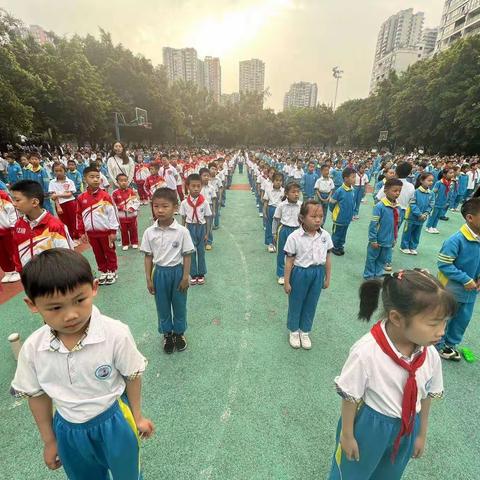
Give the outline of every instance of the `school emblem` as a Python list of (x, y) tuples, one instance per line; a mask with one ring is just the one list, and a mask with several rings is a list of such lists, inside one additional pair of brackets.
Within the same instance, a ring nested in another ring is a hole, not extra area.
[(174, 241), (172, 244), (173, 249), (174, 248), (178, 248), (179, 247), (179, 243), (178, 241)]
[(109, 378), (111, 374), (113, 368), (109, 365), (103, 365), (101, 366), (100, 366), (96, 369), (95, 374), (96, 378), (100, 380), (105, 380)]

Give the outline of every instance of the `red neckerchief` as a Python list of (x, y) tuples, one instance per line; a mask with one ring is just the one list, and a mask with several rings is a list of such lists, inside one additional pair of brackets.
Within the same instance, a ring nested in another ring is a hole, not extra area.
[(397, 437), (395, 440), (391, 458), (393, 463), (398, 452), (400, 441), (402, 436), (412, 434), (416, 412), (416, 406), (418, 391), (416, 376), (416, 372), (423, 364), (426, 358), (427, 352), (427, 348), (424, 347), (422, 353), (415, 358), (411, 364), (398, 357), (390, 345), (381, 326), (381, 320), (372, 327), (371, 332), (377, 343), (385, 354), (389, 357), (398, 365), (408, 372), (408, 378), (404, 388), (402, 403), (402, 407), (401, 428)]
[(446, 179), (447, 178), (442, 178), (442, 182), (445, 186), (446, 190), (446, 194), (448, 195), (450, 188), (451, 181)]
[(393, 207), (394, 226), (394, 238), (396, 241), (398, 234), (399, 214), (398, 208), (397, 207)]
[(196, 223), (200, 223), (198, 215), (197, 208), (201, 206), (205, 200), (204, 196), (201, 193), (197, 198), (195, 204), (193, 201), (191, 196), (190, 195), (187, 197), (187, 201), (188, 205), (192, 207), (193, 210), (192, 215), (192, 221), (195, 221), (195, 217), (196, 219)]

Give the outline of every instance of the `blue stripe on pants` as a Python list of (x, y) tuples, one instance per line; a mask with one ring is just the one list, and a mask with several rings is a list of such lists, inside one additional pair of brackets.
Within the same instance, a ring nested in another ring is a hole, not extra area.
[(139, 443), (132, 415), (125, 398), (118, 400), (108, 409), (96, 417), (84, 423), (71, 423), (64, 419), (57, 411), (53, 420), (53, 427), (57, 443), (59, 456), (69, 480), (109, 480), (111, 473), (114, 480), (134, 480), (141, 479), (139, 452)]
[(306, 268), (294, 266), (291, 275), (290, 282), (292, 289), (289, 295), (287, 329), (293, 332), (299, 330), (303, 332), (310, 332), (311, 330), (318, 302), (324, 282), (325, 268), (322, 264)]
[(275, 206), (268, 205), (267, 210), (267, 217), (264, 221), (265, 225), (265, 240), (264, 242), (266, 246), (273, 244), (273, 234), (272, 230), (273, 218), (276, 208)]
[(277, 268), (276, 272), (278, 277), (284, 277), (285, 256), (284, 247), (287, 239), (290, 234), (299, 227), (292, 227), (284, 225), (280, 225), (280, 226), (277, 232)]
[(191, 277), (204, 276), (207, 272), (205, 257), (205, 244), (206, 224), (201, 224), (187, 223), (186, 225), (190, 233), (193, 243), (195, 247), (195, 251), (192, 255), (190, 273)]
[(187, 325), (186, 310), (187, 296), (187, 292), (180, 292), (178, 288), (183, 276), (183, 265), (180, 264), (172, 267), (163, 267), (155, 265), (153, 273), (153, 282), (155, 290), (155, 298), (158, 320), (158, 331), (163, 334), (172, 332), (182, 334), (186, 331)]
[(391, 455), (394, 443), (400, 428), (401, 419), (386, 416), (374, 410), (366, 405), (362, 405), (355, 419), (354, 428), (354, 435), (359, 448), (359, 461), (349, 461), (342, 450), (339, 441), (341, 430), (341, 418), (338, 423), (336, 439), (336, 452), (333, 458), (329, 480), (399, 480), (403, 473), (413, 453), (414, 443), (419, 431), (419, 415), (416, 415), (413, 431), (411, 435), (402, 437), (398, 453), (394, 463), (391, 462)]
[(367, 254), (365, 266), (363, 276), (364, 279), (376, 278), (381, 277), (384, 273), (384, 267), (387, 260), (392, 249), (392, 247), (384, 247), (374, 248), (369, 242), (367, 249)]

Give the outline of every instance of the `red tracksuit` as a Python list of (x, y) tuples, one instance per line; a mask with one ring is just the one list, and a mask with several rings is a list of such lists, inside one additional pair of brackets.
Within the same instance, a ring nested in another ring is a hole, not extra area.
[(134, 177), (134, 181), (137, 187), (138, 193), (141, 201), (148, 201), (148, 194), (145, 188), (145, 182), (150, 174), (147, 166), (143, 162), (135, 164)]
[(138, 245), (138, 232), (137, 217), (139, 205), (139, 201), (135, 192), (132, 188), (126, 188), (125, 190), (117, 189), (112, 193), (112, 197), (117, 209), (121, 232), (122, 242), (122, 246)]
[(13, 240), (14, 226), (18, 218), (17, 213), (7, 192), (0, 190), (0, 267), (4, 272), (8, 273), (21, 270), (20, 265), (17, 265), (16, 261), (17, 257), (15, 244)]
[(103, 273), (116, 272), (118, 267), (115, 249), (115, 241), (110, 242), (109, 235), (116, 234), (119, 224), (113, 200), (107, 192), (101, 189), (93, 191), (89, 188), (85, 192), (80, 195), (77, 200), (77, 230), (80, 235), (87, 234), (88, 238), (96, 259), (99, 271)]
[(76, 227), (76, 222), (77, 202), (75, 198), (66, 202), (59, 204), (59, 205), (63, 213), (58, 213), (58, 208), (57, 211), (58, 216), (61, 220), (67, 227), (72, 238), (77, 240), (79, 237)]

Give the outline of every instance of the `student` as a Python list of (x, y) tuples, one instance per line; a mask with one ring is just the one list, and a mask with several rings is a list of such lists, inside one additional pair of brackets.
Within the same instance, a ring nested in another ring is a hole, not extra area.
[(327, 289), (330, 283), (331, 267), (330, 251), (333, 245), (330, 234), (321, 228), (323, 221), (323, 209), (319, 202), (312, 200), (308, 200), (301, 205), (299, 217), (300, 227), (289, 235), (285, 244), (284, 251), (286, 255), (284, 289), (289, 298), (287, 327), (289, 331), (289, 342), (292, 348), (303, 348), (307, 350), (311, 349), (311, 340), (309, 336), (312, 327), (319, 298), (322, 289)]
[(149, 168), (144, 162), (144, 158), (142, 154), (137, 154), (134, 172), (134, 180), (139, 196), (141, 205), (148, 204), (148, 194), (145, 188), (145, 184), (146, 180), (150, 174)]
[(430, 189), (433, 183), (433, 175), (428, 172), (423, 172), (417, 179), (415, 194), (411, 200), (405, 216), (406, 223), (403, 231), (400, 249), (402, 253), (414, 255), (418, 254), (417, 249), (419, 242), (423, 225), (432, 211), (434, 203), (434, 194)]
[(159, 175), (164, 178), (166, 183), (166, 187), (171, 189), (177, 191), (177, 188), (179, 177), (177, 170), (171, 165), (169, 160), (168, 155), (162, 155), (162, 164), (159, 170)]
[(293, 182), (289, 182), (285, 187), (285, 193), (283, 199), (276, 208), (273, 216), (272, 227), (272, 233), (274, 241), (276, 245), (277, 253), (277, 261), (276, 272), (278, 279), (277, 281), (279, 285), (284, 285), (284, 278), (285, 258), (284, 247), (288, 236), (296, 230), (299, 226), (299, 214), (302, 203), (299, 199), (300, 193), (300, 184)]
[(274, 173), (273, 178), (272, 188), (265, 192), (263, 199), (264, 207), (265, 231), (265, 244), (269, 253), (276, 253), (276, 248), (274, 244), (274, 239), (272, 231), (273, 219), (275, 211), (284, 196), (284, 188), (282, 187), (283, 175), (280, 173)]
[[(303, 176), (302, 185), (303, 183), (303, 201), (312, 200), (315, 198), (315, 192), (316, 184), (320, 176), (315, 172), (315, 163), (311, 161), (308, 164), (307, 172)], [(327, 173), (328, 176), (328, 170)]]
[(77, 228), (82, 241), (90, 243), (93, 250), (100, 274), (98, 281), (99, 285), (109, 285), (115, 283), (117, 278), (117, 256), (115, 250), (115, 239), (119, 224), (113, 201), (109, 194), (100, 188), (101, 178), (99, 170), (93, 165), (84, 169), (84, 179), (88, 188), (77, 198)]
[(128, 186), (128, 177), (124, 174), (120, 173), (115, 180), (119, 187), (119, 188), (112, 192), (112, 198), (116, 207), (120, 226), (122, 243), (122, 250), (127, 251), (130, 245), (134, 249), (138, 249), (138, 224), (137, 219), (140, 202), (137, 194), (132, 188)]
[(49, 184), (49, 194), (51, 199), (54, 203), (57, 214), (60, 219), (68, 229), (70, 236), (74, 241), (74, 246), (76, 246), (76, 241), (79, 237), (76, 227), (76, 216), (77, 204), (75, 196), (76, 188), (72, 180), (66, 177), (66, 167), (61, 163), (56, 163), (53, 167), (53, 172), (55, 179), (51, 180)]
[(330, 175), (334, 183), (335, 189), (336, 190), (342, 186), (343, 182), (343, 163), (341, 159), (340, 159), (335, 162), (335, 167), (334, 167), (330, 169)]
[[(91, 160), (90, 162), (90, 166), (96, 168), (100, 173), (100, 184), (99, 188), (100, 188), (108, 193), (109, 190), (111, 185), (107, 177), (108, 171), (104, 168), (106, 164), (103, 164), (101, 160)], [(107, 173), (104, 173), (105, 170)]]
[(14, 227), (13, 240), (15, 247), (17, 271), (27, 264), (33, 256), (47, 249), (56, 248), (73, 248), (73, 244), (67, 228), (59, 219), (55, 217), (43, 208), (44, 195), (42, 186), (38, 182), (31, 180), (22, 180), (11, 186), (13, 205), (22, 215), (16, 222)]
[(332, 251), (335, 255), (340, 256), (345, 254), (344, 247), (347, 231), (353, 217), (355, 202), (354, 192), (352, 188), (356, 177), (356, 172), (351, 168), (347, 167), (342, 171), (343, 182), (342, 186), (336, 190), (332, 196), (330, 203), (330, 209), (332, 213), (333, 228), (332, 231), (332, 239), (334, 246)]
[(472, 162), (471, 167), (471, 168), (467, 173), (468, 177), (466, 199), (470, 198), (475, 190), (475, 187), (477, 183), (478, 177), (478, 173), (477, 166), (475, 162)]
[(158, 174), (160, 166), (155, 162), (151, 162), (148, 167), (150, 174), (145, 181), (144, 188), (148, 195), (149, 199), (151, 199), (156, 189), (165, 187), (166, 185), (165, 179)]
[(8, 192), (8, 188), (6, 184), (1, 180), (0, 181), (0, 191)]
[(441, 179), (436, 182), (433, 188), (433, 192), (435, 196), (435, 201), (433, 210), (426, 224), (426, 232), (432, 234), (439, 234), (437, 227), (439, 219), (444, 215), (444, 213), (448, 206), (448, 201), (451, 185), (451, 180), (454, 175), (454, 169), (450, 168), (442, 172), (443, 174)]
[(368, 176), (365, 172), (365, 165), (361, 163), (358, 166), (358, 170), (355, 174), (354, 193), (355, 200), (353, 216), (353, 220), (357, 220), (359, 217), (359, 210), (361, 202), (365, 194), (366, 185), (368, 184), (369, 180)]
[[(216, 187), (216, 197), (214, 201), (214, 221), (213, 225), (212, 230), (218, 229), (220, 225), (220, 212), (221, 200), (223, 193), (223, 183), (221, 179), (218, 174), (218, 168), (216, 162), (211, 162), (208, 166), (210, 173), (211, 180), (209, 181)], [(253, 190), (254, 180), (252, 175), (252, 188)]]
[(199, 174), (190, 174), (187, 178), (186, 184), (189, 192), (189, 194), (181, 203), (179, 212), (182, 217), (182, 225), (186, 226), (191, 235), (195, 250), (192, 255), (192, 259), (190, 272), (191, 280), (190, 285), (203, 285), (205, 282), (205, 276), (207, 272), (205, 257), (205, 245), (208, 240), (209, 219), (212, 215), (210, 207), (206, 199), (201, 194), (201, 179)]
[(394, 178), (386, 181), (384, 188), (386, 197), (377, 203), (373, 209), (372, 218), (369, 228), (367, 254), (363, 277), (364, 279), (377, 278), (381, 277), (384, 272), (384, 267), (389, 254), (394, 246), (398, 235), (399, 209), (397, 203), (403, 184), (399, 179)]
[(213, 220), (215, 216), (214, 200), (216, 199), (216, 191), (214, 186), (210, 181), (210, 172), (208, 168), (203, 167), (199, 170), (199, 174), (201, 178), (202, 188), (200, 193), (205, 198), (209, 205), (212, 213), (208, 220), (207, 243), (204, 250), (210, 251), (212, 249), (213, 237), (212, 226), (213, 228)]
[(388, 179), (395, 178), (396, 174), (395, 169), (391, 168), (382, 171), (382, 175), (380, 175), (382, 178), (377, 181), (374, 188), (372, 195), (375, 203), (378, 201), (377, 196), (380, 190), (384, 187), (385, 183)]
[(63, 249), (53, 249), (41, 253), (29, 262), (22, 273), (22, 282), (26, 295), (25, 302), (32, 312), (40, 314), (45, 324), (28, 337), (20, 351), (16, 372), (11, 387), (11, 393), (17, 397), (26, 397), (44, 444), (44, 460), (49, 469), (56, 470), (62, 465), (69, 479), (103, 479), (112, 477), (116, 479), (141, 479), (139, 452), (139, 437), (150, 437), (154, 431), (154, 424), (141, 413), (141, 377), (148, 362), (138, 350), (127, 325), (103, 315), (92, 303), (97, 293), (97, 285), (88, 262), (81, 254)]
[(43, 206), (51, 215), (54, 215), (54, 211), (48, 195), (48, 191), (49, 187), (50, 177), (46, 169), (42, 167), (40, 163), (41, 159), (41, 155), (35, 152), (34, 152), (29, 155), (29, 164), (23, 170), (23, 180), (32, 180), (38, 182), (42, 187), (44, 193), (44, 197)]
[(461, 357), (456, 347), (462, 342), (465, 332), (472, 317), (474, 307), (480, 287), (480, 198), (472, 198), (464, 203), (461, 208), (461, 212), (466, 222), (459, 230), (444, 242), (438, 256), (439, 279), (444, 286), (451, 291), (457, 300), (458, 306), (456, 313), (449, 322), (444, 336), (437, 345), (441, 357), (447, 360), (459, 361)]
[(22, 168), (15, 160), (13, 155), (9, 154), (6, 159), (8, 163), (7, 170), (7, 184), (12, 185), (23, 178)]
[(67, 160), (67, 170), (66, 174), (67, 178), (71, 180), (74, 183), (76, 191), (74, 193), (74, 197), (77, 198), (79, 194), (83, 191), (83, 180), (82, 175), (79, 170), (77, 170), (76, 162), (73, 160)]
[(10, 283), (20, 281), (20, 274), (16, 272), (17, 266), (15, 261), (17, 257), (15, 245), (13, 236), (14, 232), (14, 227), (17, 220), (17, 214), (10, 197), (6, 191), (0, 190), (0, 268), (4, 271), (4, 275), (0, 283)]
[(188, 229), (178, 224), (174, 217), (178, 207), (177, 193), (167, 188), (161, 188), (156, 190), (152, 198), (152, 206), (156, 220), (154, 224), (146, 229), (143, 235), (141, 246), (141, 251), (145, 253), (145, 270), (148, 291), (155, 297), (158, 319), (158, 332), (164, 335), (163, 342), (164, 353), (171, 354), (174, 350), (183, 351), (188, 346), (184, 335), (187, 328), (187, 312), (186, 308), (191, 262), (191, 256), (195, 249)]
[(360, 306), (359, 319), (370, 320), (378, 304), (380, 291), (382, 292), (383, 318), (372, 327), (371, 331), (354, 344), (340, 375), (335, 379), (336, 389), (342, 400), (341, 418), (338, 424), (335, 450), (329, 480), (352, 479), (371, 480), (375, 479), (396, 480), (401, 478), (410, 458), (421, 458), (425, 448), (431, 399), (443, 397), (443, 379), (440, 359), (434, 345), (443, 335), (447, 319), (455, 312), (455, 299), (434, 277), (425, 271), (405, 270), (377, 279), (365, 281), (360, 288)]
[(315, 195), (318, 200), (321, 204), (323, 211), (323, 221), (322, 228), (326, 220), (329, 206), (332, 195), (335, 189), (334, 181), (330, 178), (329, 173), (330, 167), (326, 164), (322, 164), (320, 171), (321, 175), (319, 179), (315, 182)]
[(453, 205), (452, 211), (458, 212), (459, 205), (465, 201), (467, 193), (468, 181), (468, 172), (470, 168), (468, 164), (465, 164), (460, 167), (460, 171), (457, 178), (457, 193)]

